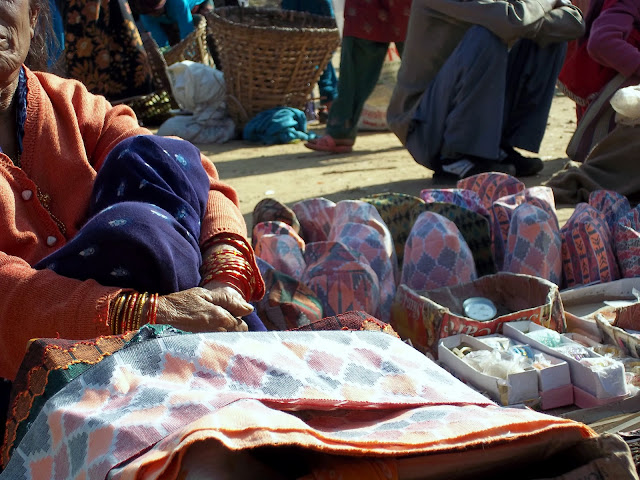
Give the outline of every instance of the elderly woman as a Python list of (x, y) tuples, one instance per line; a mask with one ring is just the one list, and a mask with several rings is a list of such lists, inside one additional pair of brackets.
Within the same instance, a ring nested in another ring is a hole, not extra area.
[[(257, 268), (234, 190), (219, 181), (215, 167), (192, 144), (178, 139), (158, 137), (139, 127), (133, 112), (126, 106), (111, 106), (103, 97), (90, 94), (82, 84), (28, 68), (47, 57), (45, 32), (49, 23), (47, 0), (11, 0), (0, 4), (0, 232), (0, 377), (14, 378), (29, 339), (38, 337), (87, 338), (133, 330), (146, 323), (170, 324), (186, 331), (240, 331), (249, 328), (241, 317), (254, 316), (250, 302), (263, 296), (264, 285)], [(263, 328), (255, 316), (255, 328)]]

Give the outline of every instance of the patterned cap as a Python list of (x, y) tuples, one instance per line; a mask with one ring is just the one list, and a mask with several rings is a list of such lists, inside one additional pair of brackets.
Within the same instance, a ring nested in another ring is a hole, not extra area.
[(513, 212), (518, 206), (525, 203), (533, 205), (541, 209), (546, 212), (555, 224), (555, 229), (559, 231), (559, 224), (555, 207), (555, 202), (552, 190), (548, 187), (532, 187), (512, 195), (504, 196), (494, 202), (491, 209), (493, 244), (493, 250), (497, 266), (500, 270), (503, 264), (509, 229)]
[(425, 211), (425, 202), (419, 198), (411, 195), (396, 193), (385, 193), (368, 196), (361, 199), (375, 207), (390, 231), (393, 241), (397, 259), (398, 265), (402, 265), (405, 244), (415, 221), (419, 215)]
[(562, 242), (557, 224), (557, 219), (533, 204), (523, 203), (513, 210), (507, 238), (507, 249), (502, 270), (507, 272), (530, 275), (546, 279), (560, 286), (562, 279)]
[(324, 314), (329, 316), (356, 310), (362, 310), (374, 316), (378, 310), (380, 298), (380, 289), (377, 276), (364, 257), (340, 242), (316, 242), (308, 244), (305, 253), (307, 268), (303, 277), (303, 282), (314, 292), (321, 302)]
[(614, 191), (608, 190), (597, 190), (590, 193), (588, 202), (593, 208), (602, 213), (610, 229), (613, 230), (618, 221), (627, 215), (631, 209), (628, 199), (624, 196)]
[(252, 240), (255, 245), (262, 236), (269, 235), (288, 235), (295, 239), (301, 250), (305, 250), (305, 242), (289, 224), (279, 221), (264, 221), (253, 225)]
[(323, 318), (323, 312), (321, 302), (309, 287), (290, 276), (271, 268), (264, 268), (263, 276), (266, 287), (266, 292), (264, 296), (256, 305), (256, 312), (268, 330), (287, 330), (300, 327), (317, 321)]
[(301, 226), (301, 235), (307, 243), (322, 241), (326, 241), (328, 237), (333, 219), (334, 209), (337, 204), (323, 197), (317, 197), (300, 201), (292, 205), (292, 209), (299, 221)]
[[(340, 242), (351, 250), (358, 252), (365, 257), (369, 265), (376, 274), (379, 283), (381, 296), (379, 304), (380, 308), (374, 316), (385, 322), (389, 322), (391, 304), (395, 295), (398, 270), (394, 249), (389, 250), (387, 244), (390, 234), (386, 237), (373, 227), (369, 225), (360, 223), (346, 223), (342, 225), (333, 225), (330, 236), (330, 241)], [(373, 206), (366, 204), (368, 206), (376, 210)]]
[(501, 197), (517, 193), (525, 189), (525, 184), (516, 178), (507, 174), (492, 172), (487, 172), (462, 179), (457, 182), (457, 188), (472, 190), (478, 195), (483, 206), (489, 211), (493, 203)]
[(478, 276), (496, 273), (496, 267), (493, 256), (491, 238), (491, 231), (489, 221), (485, 216), (460, 206), (448, 203), (428, 203), (426, 206), (427, 210), (440, 215), (450, 220), (455, 224), (471, 251), (475, 262), (476, 270)]
[(277, 221), (285, 223), (291, 226), (296, 233), (300, 233), (300, 224), (293, 210), (284, 204), (275, 199), (269, 198), (265, 198), (256, 204), (253, 211), (252, 218), (252, 225), (256, 225), (262, 222)]
[(640, 237), (640, 205), (629, 211), (625, 216), (618, 221), (613, 229), (616, 255), (621, 272), (621, 275), (625, 278), (640, 277)]
[(561, 229), (564, 285), (570, 287), (598, 282), (603, 283), (615, 280), (620, 277), (617, 262), (613, 251), (611, 233), (603, 215), (586, 203), (579, 203), (571, 217)]
[(417, 291), (431, 290), (442, 287), (456, 285), (469, 282), (477, 278), (474, 260), (471, 251), (454, 223), (442, 216), (431, 212), (425, 212), (418, 217), (407, 241), (400, 282)]
[[(306, 265), (303, 257), (304, 243), (288, 224), (280, 222), (263, 222), (254, 227), (255, 247), (255, 255), (267, 262), (274, 268), (296, 279), (300, 279), (304, 271)], [(275, 230), (277, 233), (267, 233)]]
[(483, 204), (477, 193), (468, 189), (455, 188), (453, 189), (423, 189), (420, 193), (420, 198), (427, 203), (446, 203), (460, 206), (484, 216), (489, 220), (489, 211)]

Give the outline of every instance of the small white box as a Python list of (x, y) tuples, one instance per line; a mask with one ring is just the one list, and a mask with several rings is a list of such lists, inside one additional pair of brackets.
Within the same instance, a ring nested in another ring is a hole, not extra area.
[(459, 334), (441, 339), (438, 345), (438, 361), (447, 367), (452, 373), (478, 390), (486, 394), (498, 403), (504, 406), (524, 403), (530, 404), (539, 402), (538, 383), (538, 373), (533, 369), (508, 375), (507, 380), (481, 373), (452, 352), (452, 349), (465, 344), (475, 350), (493, 350), (477, 338), (464, 334)]
[[(537, 330), (549, 330), (530, 321), (504, 323), (503, 330), (504, 335), (531, 346), (549, 355), (565, 360), (569, 366), (571, 377), (571, 383), (580, 390), (581, 395), (576, 395), (575, 404), (582, 408), (587, 408), (596, 404), (602, 404), (603, 400), (614, 401), (628, 395), (623, 363), (615, 362), (608, 368), (601, 370), (594, 370), (572, 357), (545, 345), (529, 337), (527, 333)], [(562, 335), (563, 345), (574, 345), (579, 348), (581, 345)], [(589, 358), (599, 358), (602, 356), (590, 350)]]
[[(574, 400), (573, 387), (571, 382), (570, 369), (568, 363), (562, 359), (548, 354), (529, 345), (535, 357), (540, 354), (550, 365), (544, 368), (539, 369), (534, 367), (538, 377), (538, 387), (541, 400), (540, 407), (545, 410), (573, 404)], [(481, 337), (476, 337), (478, 341), (482, 342), (489, 346), (500, 345), (503, 347), (508, 344), (507, 348), (524, 344), (520, 341), (503, 335), (495, 334)]]

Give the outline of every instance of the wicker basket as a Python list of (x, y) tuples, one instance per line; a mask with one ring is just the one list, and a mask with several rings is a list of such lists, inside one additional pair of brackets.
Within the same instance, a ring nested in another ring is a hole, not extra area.
[(208, 29), (216, 46), (226, 84), (228, 109), (238, 128), (242, 128), (246, 122), (262, 111), (281, 106), (303, 109), (322, 72), (330, 60), (333, 52), (340, 45), (340, 38), (334, 19), (301, 12), (257, 7), (221, 7), (207, 14)]
[(163, 53), (167, 65), (171, 65), (178, 62), (186, 60), (202, 63), (213, 66), (213, 62), (209, 53), (207, 46), (207, 19), (201, 15), (193, 15), (194, 23), (194, 30), (182, 40)]
[(173, 97), (167, 71), (167, 66), (181, 61), (188, 60), (213, 65), (206, 43), (207, 24), (205, 18), (200, 15), (194, 15), (195, 30), (178, 43), (171, 47), (163, 53), (149, 32), (145, 32), (141, 34), (142, 39), (152, 73), (155, 89), (153, 93), (123, 100), (121, 103), (125, 103), (133, 109), (141, 124), (149, 127), (158, 126), (173, 115), (172, 110), (180, 108)]

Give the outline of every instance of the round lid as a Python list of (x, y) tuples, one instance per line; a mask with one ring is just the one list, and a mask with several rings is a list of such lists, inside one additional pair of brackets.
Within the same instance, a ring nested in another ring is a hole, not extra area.
[(486, 321), (493, 319), (497, 313), (496, 307), (490, 299), (483, 297), (469, 297), (463, 303), (463, 308), (466, 316), (475, 320)]

